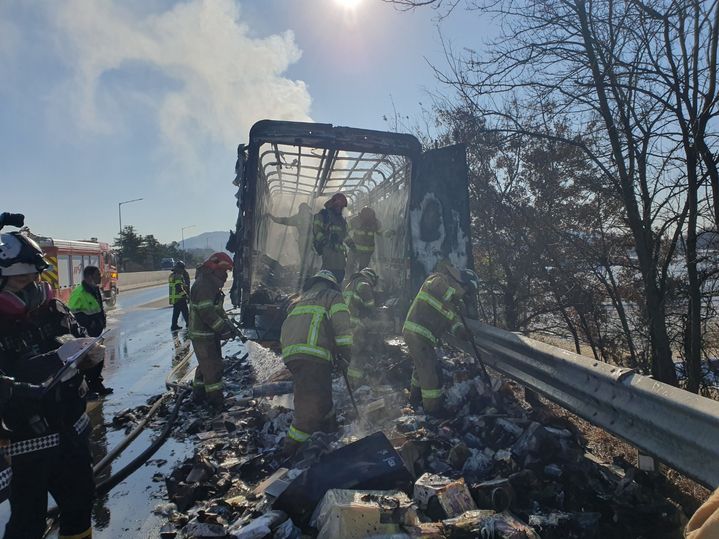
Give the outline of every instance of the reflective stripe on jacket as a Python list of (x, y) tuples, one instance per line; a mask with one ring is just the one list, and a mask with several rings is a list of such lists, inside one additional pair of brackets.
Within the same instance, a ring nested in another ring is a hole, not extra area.
[(448, 278), (439, 272), (427, 277), (414, 300), (409, 310), (403, 328), (403, 332), (411, 332), (422, 336), (435, 345), (440, 337), (448, 330), (455, 334), (462, 326), (458, 319), (454, 303), (464, 293), (451, 286)]
[(189, 328), (188, 334), (191, 339), (213, 339), (228, 331), (232, 331), (232, 326), (228, 319), (223, 307), (224, 299), (224, 294), (221, 289), (224, 284), (208, 270), (202, 268), (197, 270), (196, 279), (190, 291)]
[(365, 276), (358, 273), (353, 275), (344, 290), (343, 295), (344, 300), (349, 309), (351, 322), (353, 326), (357, 325), (362, 319), (370, 317), (374, 313), (375, 307), (375, 301), (373, 288)]
[(375, 249), (375, 239), (376, 235), (381, 234), (381, 223), (376, 219), (369, 225), (362, 222), (359, 216), (355, 216), (349, 223), (350, 235), (354, 243), (357, 252), (369, 253), (373, 253)]
[(349, 317), (349, 311), (339, 292), (326, 283), (318, 282), (303, 293), (298, 302), (290, 312), (282, 326), (281, 335), (282, 356), (285, 362), (300, 356), (315, 358), (319, 360), (332, 361), (333, 354), (340, 353), (349, 361), (351, 357), (351, 347), (353, 343)]

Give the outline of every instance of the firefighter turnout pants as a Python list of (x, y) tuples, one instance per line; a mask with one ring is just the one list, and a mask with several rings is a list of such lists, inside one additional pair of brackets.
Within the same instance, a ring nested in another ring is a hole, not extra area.
[(368, 359), (370, 354), (371, 346), (369, 346), (369, 332), (361, 321), (356, 321), (353, 330), (353, 340), (351, 361), (347, 370), (348, 377), (354, 387), (358, 387), (369, 373), (368, 368)]
[(442, 405), (442, 384), (434, 345), (425, 338), (412, 332), (405, 331), (403, 335), (414, 365), (411, 383), (413, 389), (419, 387), (421, 391), (422, 401), (425, 412), (431, 413), (440, 409)]
[(59, 538), (88, 539), (92, 536), (91, 525), (91, 513), (95, 487), (94, 482), (91, 457), (87, 436), (62, 436), (58, 446), (11, 457), (12, 461), (12, 476), (9, 496), (11, 515), (5, 529), (4, 539), (39, 539), (43, 537), (46, 529), (46, 517), (49, 492), (58, 504), (59, 510)]
[(293, 376), (294, 392), (294, 418), (287, 435), (287, 443), (302, 444), (315, 432), (320, 431), (331, 432), (337, 429), (332, 396), (331, 362), (295, 356), (292, 360), (287, 362), (287, 366)]
[(198, 363), (193, 384), (193, 393), (196, 398), (204, 399), (212, 405), (221, 405), (223, 402), (223, 384), (222, 380), (223, 370), (223, 364), (220, 340), (216, 339), (192, 339), (193, 347)]
[(189, 310), (187, 300), (188, 299), (182, 298), (177, 300), (173, 305), (173, 311), (172, 318), (171, 327), (174, 328), (178, 327), (178, 323), (180, 314), (182, 314), (186, 327), (189, 323)]

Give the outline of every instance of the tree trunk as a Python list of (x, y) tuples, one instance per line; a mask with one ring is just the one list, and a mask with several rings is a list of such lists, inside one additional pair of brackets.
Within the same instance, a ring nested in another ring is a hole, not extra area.
[[(605, 125), (615, 164), (620, 186), (618, 190), (626, 211), (628, 223), (632, 233), (640, 266), (645, 293), (645, 305), (650, 324), (649, 330), (652, 349), (652, 373), (657, 380), (677, 386), (677, 378), (673, 362), (670, 344), (667, 332), (663, 292), (656, 284), (657, 267), (653, 254), (655, 247), (650, 223), (644, 223), (636, 195), (634, 173), (627, 166), (624, 149), (623, 140), (635, 142), (632, 131), (617, 121), (610, 107), (607, 91), (612, 74), (610, 66), (600, 65), (595, 48), (595, 39), (591, 29), (585, 0), (575, 0), (574, 5), (579, 19), (584, 48), (592, 74), (594, 87), (600, 112)], [(651, 215), (646, 205), (644, 211), (645, 216)]]
[(687, 235), (685, 252), (688, 278), (687, 333), (685, 352), (687, 376), (687, 390), (698, 394), (701, 381), (701, 351), (702, 345), (701, 322), (701, 287), (697, 267), (697, 236), (696, 231), (697, 225), (698, 197), (698, 188), (696, 174), (696, 166), (697, 162), (693, 148), (689, 147), (687, 151), (688, 193), (689, 208), (687, 226)]

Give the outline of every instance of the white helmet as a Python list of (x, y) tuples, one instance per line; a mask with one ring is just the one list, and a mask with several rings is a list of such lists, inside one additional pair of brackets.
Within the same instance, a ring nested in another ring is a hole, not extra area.
[(36, 242), (18, 232), (11, 232), (4, 234), (0, 234), (0, 277), (4, 278), (6, 277), (36, 273), (40, 273), (49, 267), (48, 262), (44, 259), (42, 250)]

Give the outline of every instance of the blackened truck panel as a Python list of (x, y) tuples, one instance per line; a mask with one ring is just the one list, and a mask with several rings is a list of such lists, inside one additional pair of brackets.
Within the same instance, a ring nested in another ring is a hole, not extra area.
[(470, 227), (466, 149), (465, 145), (455, 145), (428, 151), (422, 155), (411, 184), (409, 213), (411, 237), (411, 269), (413, 289), (417, 290), (428, 274), (432, 272), (439, 261), (445, 259), (458, 267), (473, 269), (473, 262), (471, 254)]

